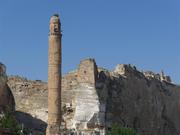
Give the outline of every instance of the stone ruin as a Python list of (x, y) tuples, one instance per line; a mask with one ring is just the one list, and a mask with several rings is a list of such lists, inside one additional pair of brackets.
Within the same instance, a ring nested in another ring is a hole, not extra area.
[[(67, 97), (69, 97), (67, 95), (71, 95), (71, 101), (69, 103), (65, 103), (64, 106), (66, 111), (64, 115), (65, 128), (69, 129), (76, 134), (92, 134), (99, 133), (103, 134), (104, 130), (105, 116), (105, 106), (102, 105), (104, 104), (100, 104), (100, 103), (96, 88), (96, 84), (98, 77), (98, 69), (96, 63), (94, 59), (86, 59), (82, 61), (81, 61), (77, 71), (73, 73), (68, 74), (66, 77), (68, 77), (67, 81), (71, 82), (70, 86), (72, 83), (76, 85), (75, 87), (72, 86), (71, 88), (73, 92), (75, 96), (72, 96), (73, 94), (67, 94), (70, 90), (65, 91), (64, 90), (62, 94), (66, 94), (66, 98)], [(71, 75), (71, 79), (69, 78)], [(65, 88), (67, 88), (66, 85)]]
[(142, 72), (144, 76), (149, 79), (156, 79), (160, 81), (164, 81), (170, 83), (172, 83), (170, 76), (166, 76), (162, 70), (160, 74), (159, 73), (155, 73), (151, 71), (149, 71), (139, 72), (136, 67), (129, 64), (128, 65), (122, 64), (118, 64), (115, 69), (114, 72), (115, 73), (120, 74), (118, 75), (128, 76), (137, 74), (141, 75), (140, 74), (142, 75)]
[(153, 71), (146, 71), (142, 73), (148, 78), (151, 79), (156, 79), (160, 81), (164, 81), (170, 83), (172, 83), (170, 76), (168, 76), (164, 75), (164, 73), (162, 70), (160, 74), (158, 72), (157, 74), (152, 72)]
[[(116, 66), (115, 70), (111, 72), (107, 70), (102, 68), (98, 68), (94, 59), (85, 59), (80, 62), (78, 69), (74, 71), (69, 73), (63, 77), (63, 84), (67, 84), (63, 86), (63, 91), (62, 93), (64, 98), (61, 100), (66, 101), (62, 104), (64, 104), (65, 112), (63, 116), (66, 129), (69, 129), (71, 133), (78, 134), (86, 134), (84, 135), (92, 134), (96, 134), (103, 135), (106, 133), (107, 129), (111, 127), (114, 122), (109, 119), (113, 119), (112, 116), (119, 117), (114, 115), (110, 107), (113, 103), (115, 99), (119, 100), (117, 92), (112, 100), (109, 99), (108, 91), (112, 89), (113, 93), (118, 89), (123, 89), (119, 88), (118, 84), (112, 85), (111, 83), (117, 82), (114, 79), (121, 77), (125, 79), (127, 78), (131, 81), (131, 77), (133, 78), (135, 77), (139, 79), (151, 80), (148, 75), (143, 72), (138, 71), (136, 67), (131, 65), (120, 64)], [(158, 77), (157, 80), (162, 82), (165, 81)], [(121, 79), (120, 79), (120, 83), (124, 83)], [(152, 76), (154, 80), (156, 76)], [(166, 82), (172, 83), (171, 82), (166, 80)]]
[(132, 74), (138, 71), (135, 66), (131, 66), (130, 64), (127, 65), (123, 64), (118, 64), (115, 68), (114, 72), (120, 75), (129, 76), (130, 75), (134, 75)]
[[(94, 59), (86, 59), (81, 61), (77, 69), (62, 76), (62, 111), (63, 123), (62, 121), (63, 132), (69, 134), (82, 135), (105, 135), (109, 129), (110, 131), (112, 126), (115, 123), (121, 126), (134, 128), (140, 135), (178, 135), (180, 132), (179, 128), (180, 122), (177, 118), (179, 114), (180, 105), (178, 101), (180, 96), (180, 87), (167, 80), (166, 81), (162, 80), (159, 76), (152, 72), (141, 72), (137, 70), (135, 66), (121, 64), (116, 66), (115, 71), (109, 71), (103, 68), (98, 68)], [(15, 95), (16, 105), (16, 109), (21, 112), (24, 112), (33, 116), (34, 120), (33, 125), (29, 124), (27, 119), (24, 117), (25, 121), (29, 127), (44, 132), (46, 125), (42, 124), (47, 122), (47, 84), (43, 82), (37, 81), (44, 87), (39, 87), (37, 91), (36, 87), (38, 86), (30, 85), (28, 86), (33, 86), (31, 89), (22, 87), (16, 92), (14, 85), (20, 84), (13, 82), (9, 77), (9, 86), (14, 86), (12, 90)], [(31, 83), (32, 81), (26, 80)], [(28, 94), (29, 91), (32, 94)], [(36, 122), (35, 119), (39, 119)]]
[(83, 84), (88, 84), (94, 86), (95, 86), (96, 80), (97, 82), (98, 71), (96, 63), (94, 59), (86, 59), (82, 61), (81, 60), (78, 70), (77, 77), (77, 81), (82, 84), (85, 83)]

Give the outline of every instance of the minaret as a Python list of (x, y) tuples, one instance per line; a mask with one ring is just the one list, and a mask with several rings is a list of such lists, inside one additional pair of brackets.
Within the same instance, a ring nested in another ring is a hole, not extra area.
[(61, 114), (61, 35), (61, 28), (60, 20), (58, 15), (53, 15), (50, 20), (50, 27), (49, 38), (49, 42), (48, 67), (48, 125), (46, 131), (46, 135), (60, 135)]

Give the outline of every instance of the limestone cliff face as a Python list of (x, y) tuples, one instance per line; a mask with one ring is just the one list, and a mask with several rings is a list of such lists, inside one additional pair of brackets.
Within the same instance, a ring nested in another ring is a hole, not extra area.
[(8, 84), (12, 91), (15, 98), (16, 106), (15, 105), (16, 111), (16, 116), (18, 121), (23, 124), (29, 128), (34, 130), (37, 131), (45, 131), (46, 127), (47, 117), (47, 95), (48, 97), (47, 84), (44, 82), (39, 81), (41, 80), (32, 81), (28, 80), (25, 78), (17, 76), (9, 76), (8, 79)]
[(15, 106), (14, 98), (11, 92), (11, 91), (8, 86), (7, 83), (6, 67), (2, 64), (0, 62), (0, 113), (8, 109), (9, 110), (13, 111)]
[(140, 135), (180, 135), (180, 121), (179, 117), (180, 109), (180, 86), (177, 86), (166, 80), (157, 79), (153, 76), (149, 77), (146, 73), (146, 76), (142, 73), (138, 71), (130, 66), (124, 65), (123, 68), (127, 69), (129, 73), (125, 72), (120, 74), (119, 72), (114, 72), (113, 74), (108, 80), (106, 84), (108, 85), (108, 100), (106, 118), (106, 125), (110, 127), (111, 123), (117, 123), (123, 126), (131, 127), (136, 129)]
[[(109, 71), (101, 68), (97, 68), (95, 61), (92, 59), (87, 59), (82, 61), (78, 69), (63, 76), (62, 81), (62, 101), (63, 119), (62, 126), (71, 132), (83, 133), (87, 135), (90, 134), (97, 134), (104, 135), (109, 129), (110, 131), (113, 124), (118, 124), (121, 126), (135, 128), (140, 135), (180, 135), (180, 86), (176, 85), (172, 83), (170, 77), (166, 76), (163, 74), (156, 74), (152, 72), (140, 72), (134, 66), (121, 64), (116, 67), (114, 71)], [(36, 130), (45, 130), (47, 119), (47, 84), (38, 80), (32, 81), (18, 77), (14, 77), (10, 76), (8, 83), (15, 96), (16, 106), (16, 110), (19, 111), (19, 118), (28, 126)], [(23, 117), (22, 113), (29, 115), (33, 118), (28, 120), (27, 117)]]

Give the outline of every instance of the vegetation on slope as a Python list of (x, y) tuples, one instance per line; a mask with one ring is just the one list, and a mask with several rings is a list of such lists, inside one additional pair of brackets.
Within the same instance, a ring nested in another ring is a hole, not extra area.
[(10, 135), (21, 135), (21, 128), (20, 123), (19, 125), (15, 118), (12, 112), (8, 111), (5, 113), (3, 113), (5, 114), (1, 116), (0, 121), (0, 128), (3, 129), (8, 129), (10, 133)]
[(128, 128), (120, 127), (117, 125), (113, 125), (111, 131), (107, 134), (110, 135), (137, 135), (136, 131), (134, 129)]

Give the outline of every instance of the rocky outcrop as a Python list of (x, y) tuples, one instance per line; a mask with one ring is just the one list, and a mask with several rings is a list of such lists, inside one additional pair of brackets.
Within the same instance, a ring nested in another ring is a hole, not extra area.
[[(91, 59), (87, 59), (81, 62), (78, 69), (63, 76), (62, 81), (62, 101), (63, 119), (62, 126), (70, 132), (85, 133), (86, 135), (91, 134), (97, 134), (104, 135), (107, 130), (111, 130), (112, 124), (118, 124), (121, 126), (134, 128), (140, 135), (180, 135), (180, 121), (179, 117), (180, 111), (180, 86), (176, 85), (172, 83), (170, 77), (164, 75), (164, 73), (158, 74), (149, 71), (147, 72), (141, 72), (137, 70), (135, 66), (121, 64), (116, 67), (114, 71), (109, 71), (102, 68), (97, 68), (95, 60)], [(8, 78), (8, 83), (15, 96), (16, 106), (16, 110), (20, 112), (18, 117), (30, 127), (37, 130), (45, 131), (47, 119), (47, 84), (38, 80), (34, 81), (31, 81), (24, 78), (12, 76)], [(31, 119), (28, 119), (21, 114), (24, 113), (31, 116)]]
[(121, 68), (125, 68), (128, 73), (120, 74), (119, 73), (115, 74), (108, 79), (108, 83), (103, 83), (108, 85), (108, 100), (106, 118), (106, 126), (110, 128), (112, 123), (116, 123), (122, 126), (135, 128), (140, 135), (180, 135), (180, 120), (178, 120), (179, 116), (180, 108), (180, 87), (173, 84), (167, 80), (161, 80), (160, 78), (148, 77), (142, 73), (136, 70), (136, 68), (129, 66), (125, 65)]
[(15, 104), (13, 95), (12, 94), (12, 93), (7, 84), (7, 80), (6, 69), (5, 64), (4, 66), (1, 62), (0, 64), (0, 112), (3, 112), (7, 110), (10, 111), (14, 111)]
[(23, 124), (28, 128), (37, 131), (45, 131), (46, 127), (47, 117), (47, 95), (48, 97), (47, 85), (46, 83), (39, 80), (32, 81), (22, 77), (16, 76), (9, 76), (8, 79), (8, 84), (12, 91), (15, 98), (16, 106), (16, 117), (19, 122)]

